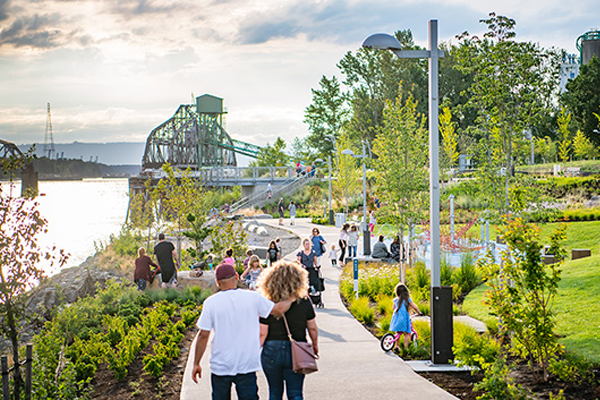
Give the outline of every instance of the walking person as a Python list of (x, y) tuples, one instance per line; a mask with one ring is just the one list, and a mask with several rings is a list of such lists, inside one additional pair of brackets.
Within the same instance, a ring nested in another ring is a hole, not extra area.
[(152, 279), (152, 274), (150, 268), (151, 265), (156, 268), (160, 267), (155, 263), (152, 260), (146, 253), (144, 247), (140, 247), (138, 250), (138, 257), (134, 260), (135, 266), (134, 275), (133, 279), (137, 286), (138, 290), (145, 290), (147, 285)]
[(327, 251), (325, 246), (326, 242), (320, 232), (318, 228), (313, 228), (310, 238), (312, 244), (312, 248), (317, 255), (317, 264), (320, 268), (321, 264), (321, 256)]
[(335, 245), (332, 245), (331, 248), (330, 253), (330, 257), (331, 265), (333, 266), (337, 266), (337, 251)]
[(174, 260), (177, 261), (177, 265), (180, 265), (174, 245), (170, 242), (165, 240), (165, 236), (163, 232), (158, 235), (159, 243), (154, 246), (154, 254), (161, 271), (162, 288), (168, 288), (176, 286), (176, 275), (177, 269)]
[(291, 221), (290, 220), (290, 225), (295, 225), (296, 210), (296, 206), (294, 201), (292, 200), (288, 208), (289, 208), (289, 212)]
[(231, 396), (231, 388), (234, 383), (239, 400), (259, 400), (256, 373), (261, 367), (260, 360), (260, 331), (259, 318), (266, 318), (270, 315), (280, 316), (289, 309), (296, 297), (290, 296), (275, 303), (254, 291), (236, 289), (239, 277), (232, 264), (221, 264), (215, 270), (215, 278), (220, 291), (207, 298), (203, 304), (202, 312), (197, 323), (199, 331), (196, 337), (196, 344), (194, 350), (194, 364), (192, 372), (192, 380), (197, 383), (202, 377), (202, 368), (200, 364), (206, 349), (212, 330), (213, 334), (210, 362), (212, 394), (212, 400), (229, 400)]
[(358, 256), (357, 252), (359, 233), (356, 225), (354, 224), (350, 227), (350, 231), (348, 233), (348, 256), (349, 258), (356, 257)]
[(411, 322), (408, 308), (412, 308), (417, 314), (421, 314), (420, 310), (412, 300), (407, 287), (403, 283), (399, 283), (394, 290), (396, 297), (393, 301), (394, 304), (393, 309), (393, 313), (389, 329), (393, 332), (400, 332), (403, 336), (404, 347), (408, 349), (411, 331)]
[(279, 301), (283, 298), (295, 297), (299, 300), (292, 303), (289, 309), (281, 319), (270, 317), (260, 319), (260, 338), (263, 345), (261, 359), (263, 368), (269, 387), (269, 400), (281, 400), (285, 389), (288, 400), (303, 400), (303, 386), (305, 375), (292, 372), (291, 343), (289, 339), (286, 324), (293, 339), (299, 342), (307, 342), (307, 332), (316, 356), (319, 352), (318, 341), (318, 330), (315, 313), (311, 301), (307, 297), (307, 272), (296, 263), (281, 261), (264, 273), (259, 279), (260, 292), (267, 298), (273, 301)]
[(310, 292), (314, 294), (316, 292), (320, 290), (320, 282), (318, 273), (317, 269), (318, 263), (316, 252), (312, 248), (311, 241), (307, 238), (302, 241), (303, 249), (297, 253), (297, 260), (308, 272), (308, 280)]
[(376, 224), (376, 219), (375, 214), (372, 210), (369, 215), (369, 231), (371, 232), (371, 236), (373, 236), (373, 234), (374, 228)]
[(267, 186), (267, 199), (271, 199), (272, 197), (272, 185), (270, 181)]
[(272, 265), (281, 259), (281, 253), (275, 241), (271, 241), (268, 248), (267, 253), (267, 266), (271, 266)]
[(340, 231), (339, 238), (340, 256), (339, 260), (342, 266), (344, 265), (344, 258), (346, 250), (348, 245), (349, 233), (348, 234), (349, 224), (345, 223)]
[(277, 205), (279, 216), (279, 225), (283, 225), (283, 219), (285, 211), (284, 205), (283, 198), (280, 198), (280, 200), (278, 203), (278, 207)]

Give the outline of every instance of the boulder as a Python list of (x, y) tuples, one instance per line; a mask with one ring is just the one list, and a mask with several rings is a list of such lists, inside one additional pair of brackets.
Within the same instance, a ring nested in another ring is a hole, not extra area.
[(261, 226), (256, 229), (256, 233), (260, 236), (267, 236), (268, 234), (268, 232), (266, 228), (262, 226)]

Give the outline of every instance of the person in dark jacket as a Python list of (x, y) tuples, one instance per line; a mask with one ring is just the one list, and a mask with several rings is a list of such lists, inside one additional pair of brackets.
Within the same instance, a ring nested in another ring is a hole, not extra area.
[(146, 286), (150, 282), (152, 278), (152, 274), (150, 266), (158, 267), (146, 253), (144, 247), (140, 247), (138, 250), (138, 256), (135, 260), (135, 267), (133, 280), (137, 284), (138, 290), (145, 290)]
[(371, 255), (372, 258), (381, 259), (385, 260), (390, 259), (390, 254), (384, 242), (384, 236), (380, 234), (378, 242), (376, 242), (373, 248), (373, 251)]

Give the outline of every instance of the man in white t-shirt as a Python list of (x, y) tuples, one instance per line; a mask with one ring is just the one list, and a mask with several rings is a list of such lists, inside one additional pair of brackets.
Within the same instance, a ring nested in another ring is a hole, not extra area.
[(258, 389), (256, 381), (256, 372), (261, 368), (260, 357), (260, 334), (259, 317), (267, 318), (270, 314), (281, 315), (288, 310), (295, 297), (276, 304), (254, 291), (237, 290), (238, 275), (232, 264), (221, 264), (215, 270), (215, 277), (220, 291), (205, 300), (202, 313), (197, 323), (199, 330), (196, 340), (194, 367), (192, 373), (192, 379), (197, 383), (202, 376), (201, 360), (205, 351), (211, 331), (214, 330), (210, 360), (212, 395), (212, 400), (230, 399), (232, 384), (235, 384), (238, 400), (258, 400)]

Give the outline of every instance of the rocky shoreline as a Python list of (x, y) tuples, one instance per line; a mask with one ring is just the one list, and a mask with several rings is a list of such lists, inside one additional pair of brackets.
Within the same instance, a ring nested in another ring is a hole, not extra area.
[[(34, 335), (42, 329), (45, 322), (51, 320), (53, 312), (58, 306), (63, 306), (73, 303), (79, 299), (96, 293), (97, 286), (104, 287), (107, 281), (112, 280), (119, 282), (131, 282), (131, 277), (116, 269), (109, 269), (101, 266), (98, 255), (94, 255), (87, 258), (83, 263), (78, 266), (65, 269), (43, 281), (40, 285), (33, 289), (28, 301), (27, 310), (30, 320), (21, 330), (21, 342), (26, 343), (32, 340)], [(282, 253), (286, 255), (296, 251), (300, 246), (301, 241), (298, 236), (287, 230), (260, 223), (260, 220), (247, 220), (251, 223), (263, 228), (260, 232), (253, 231), (249, 232), (248, 247), (267, 247), (270, 241), (278, 237), (281, 239)], [(10, 345), (8, 341), (1, 340), (0, 345), (0, 352), (4, 352)]]

